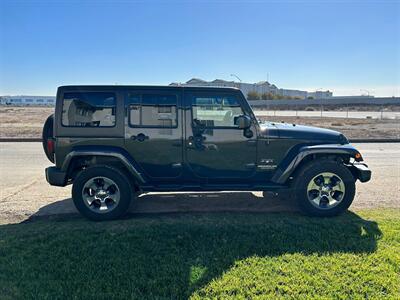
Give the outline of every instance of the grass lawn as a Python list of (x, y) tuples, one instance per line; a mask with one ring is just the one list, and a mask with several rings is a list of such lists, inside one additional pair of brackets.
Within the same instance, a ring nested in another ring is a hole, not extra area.
[(262, 298), (304, 298), (367, 299), (387, 298), (400, 299), (400, 210), (364, 210), (328, 219), (311, 218), (293, 214), (212, 213), (130, 217), (124, 220), (102, 223), (89, 222), (81, 218), (39, 220), (22, 224), (0, 225), (0, 298), (7, 299), (45, 298), (50, 299), (64, 298), (99, 299), (122, 298), (142, 299), (231, 298), (239, 299)]

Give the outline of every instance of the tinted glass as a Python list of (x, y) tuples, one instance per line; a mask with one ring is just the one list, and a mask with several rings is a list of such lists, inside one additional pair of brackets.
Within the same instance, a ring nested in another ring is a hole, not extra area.
[(173, 95), (165, 95), (145, 94), (143, 95), (129, 95), (130, 107), (130, 125), (135, 126), (152, 127), (171, 128), (177, 126), (177, 98)]
[(193, 120), (195, 125), (196, 124), (209, 127), (236, 127), (235, 122), (236, 117), (243, 114), (243, 111), (235, 97), (219, 97), (194, 97), (192, 101)]
[(72, 92), (64, 94), (62, 117), (62, 123), (64, 126), (79, 127), (111, 127), (115, 126), (115, 108), (116, 102), (114, 93), (100, 92)]

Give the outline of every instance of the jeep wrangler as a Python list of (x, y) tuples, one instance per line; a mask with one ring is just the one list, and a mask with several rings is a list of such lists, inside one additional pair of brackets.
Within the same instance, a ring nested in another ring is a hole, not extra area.
[(77, 209), (85, 216), (93, 220), (108, 220), (120, 217), (126, 213), (130, 204), (140, 193), (153, 191), (270, 191), (289, 190), (305, 213), (315, 216), (334, 216), (346, 210), (352, 202), (355, 195), (355, 183), (357, 179), (363, 182), (370, 180), (371, 172), (364, 163), (361, 155), (348, 141), (344, 135), (336, 131), (299, 125), (258, 121), (241, 91), (234, 88), (161, 86), (63, 86), (58, 88), (55, 113), (48, 118), (43, 128), (43, 144), (46, 155), (55, 166), (48, 167), (45, 172), (48, 183), (57, 186), (72, 184), (72, 198)]

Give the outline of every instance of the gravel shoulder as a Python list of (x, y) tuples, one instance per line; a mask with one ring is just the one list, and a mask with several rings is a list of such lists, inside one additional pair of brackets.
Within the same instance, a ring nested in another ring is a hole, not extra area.
[[(0, 224), (20, 222), (31, 218), (61, 214), (77, 214), (70, 197), (71, 193), (71, 186), (62, 188), (49, 186), (44, 177), (44, 168), (50, 164), (44, 155), (40, 143), (0, 143)], [(283, 194), (277, 197), (272, 194), (263, 199), (261, 192), (233, 192), (197, 193), (151, 193), (140, 196), (131, 208), (132, 213), (148, 214), (153, 213), (200, 212), (236, 211), (255, 212), (296, 211), (296, 206)], [(398, 198), (400, 191), (400, 143), (369, 143), (354, 145), (360, 150), (373, 173), (371, 181), (365, 184), (357, 183), (357, 193), (351, 209), (355, 210), (373, 208), (400, 208), (400, 202)]]

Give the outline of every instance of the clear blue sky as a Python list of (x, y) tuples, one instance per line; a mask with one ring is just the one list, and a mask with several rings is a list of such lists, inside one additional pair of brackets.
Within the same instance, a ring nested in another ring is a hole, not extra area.
[(255, 82), (268, 79), (279, 87), (315, 90), (320, 88), (333, 90), (337, 94), (361, 94), (360, 88), (370, 90), (374, 95), (400, 96), (400, 1), (291, 1), (287, 2), (275, 1), (219, 1), (151, 1), (139, 2), (117, 1), (14, 1), (0, 0), (0, 95), (10, 94), (54, 95), (58, 85), (73, 84), (167, 84), (173, 81), (183, 82), (193, 77), (209, 80), (217, 78), (233, 80), (230, 74), (237, 74), (244, 82)]

